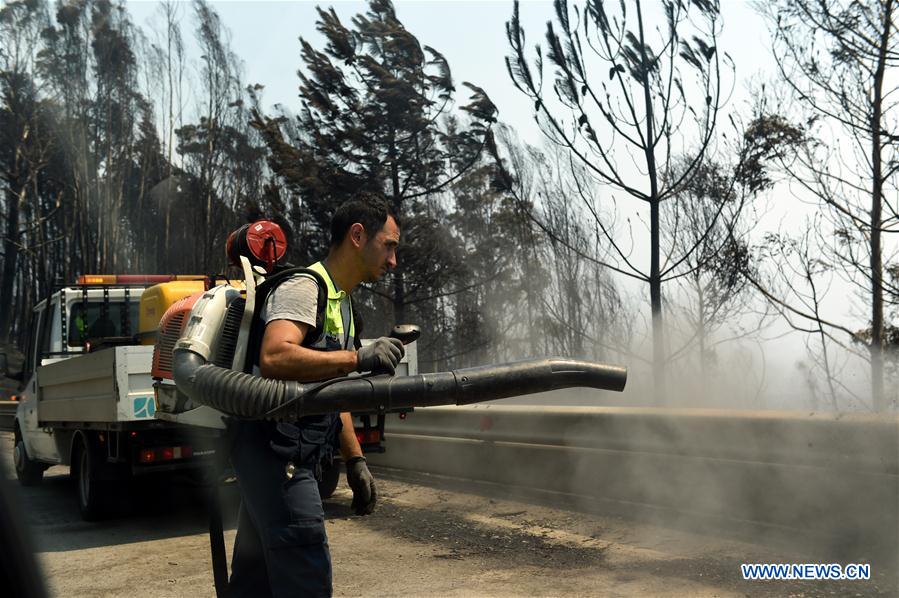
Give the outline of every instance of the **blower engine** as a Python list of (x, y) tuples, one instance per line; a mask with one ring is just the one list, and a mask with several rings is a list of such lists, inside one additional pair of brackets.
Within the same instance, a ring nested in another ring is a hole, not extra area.
[(565, 358), (544, 358), (409, 376), (378, 374), (342, 377), (318, 383), (304, 383), (263, 378), (247, 371), (247, 350), (254, 326), (263, 325), (255, 316), (257, 292), (267, 290), (274, 267), (287, 250), (282, 230), (274, 223), (263, 221), (242, 227), (228, 238), (228, 254), (232, 262), (243, 267), (244, 285), (222, 284), (174, 302), (161, 319), (151, 372), (156, 381), (157, 417), (196, 425), (223, 427), (222, 414), (242, 418), (290, 421), (306, 416), (338, 412), (385, 411), (397, 408), (468, 404), (571, 387), (585, 387), (622, 391), (628, 374), (624, 368)]

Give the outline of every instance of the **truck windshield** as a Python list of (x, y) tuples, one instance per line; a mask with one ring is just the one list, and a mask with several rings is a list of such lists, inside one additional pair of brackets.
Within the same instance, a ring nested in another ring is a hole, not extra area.
[(127, 304), (110, 302), (105, 305), (101, 303), (88, 303), (85, 310), (85, 303), (77, 303), (73, 304), (69, 314), (68, 335), (68, 345), (77, 347), (84, 346), (86, 340), (113, 337), (133, 336), (137, 331), (139, 312), (139, 301), (130, 301), (128, 307), (127, 322), (122, 321)]

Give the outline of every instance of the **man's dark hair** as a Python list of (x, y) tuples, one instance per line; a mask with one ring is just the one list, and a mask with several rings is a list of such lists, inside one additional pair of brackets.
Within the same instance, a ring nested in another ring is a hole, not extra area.
[(331, 247), (335, 247), (342, 243), (352, 225), (358, 222), (363, 226), (369, 239), (373, 238), (382, 228), (387, 220), (388, 216), (392, 216), (396, 219), (382, 195), (371, 193), (360, 193), (353, 199), (346, 201), (337, 208), (331, 220)]

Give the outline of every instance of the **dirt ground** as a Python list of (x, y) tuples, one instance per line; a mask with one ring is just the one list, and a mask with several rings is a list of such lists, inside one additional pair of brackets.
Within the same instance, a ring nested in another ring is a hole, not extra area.
[[(896, 596), (895, 579), (873, 567), (874, 579), (869, 581), (755, 582), (741, 580), (739, 564), (743, 562), (811, 562), (806, 555), (787, 555), (761, 546), (559, 508), (497, 497), (487, 486), (424, 475), (375, 468), (382, 499), (374, 515), (360, 518), (350, 513), (351, 494), (344, 481), (325, 507), (334, 568), (334, 587), (336, 596), (711, 596)], [(134, 499), (116, 519), (91, 524), (80, 520), (67, 467), (50, 468), (41, 486), (21, 489), (21, 498), (48, 585), (55, 596), (213, 596), (205, 506), (200, 494), (183, 488), (161, 488)], [(11, 471), (11, 434), (1, 434), (0, 449)], [(233, 487), (224, 491), (226, 513), (236, 513), (237, 498)], [(226, 536), (229, 554), (234, 537), (233, 517), (228, 517)]]

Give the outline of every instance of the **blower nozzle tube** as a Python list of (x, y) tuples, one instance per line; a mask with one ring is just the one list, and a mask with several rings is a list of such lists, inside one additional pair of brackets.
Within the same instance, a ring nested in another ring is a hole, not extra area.
[(620, 391), (625, 387), (627, 376), (625, 368), (563, 358), (544, 358), (410, 376), (381, 375), (340, 379), (333, 382), (302, 384), (297, 382), (268, 379), (208, 364), (202, 356), (188, 349), (175, 349), (173, 356), (173, 370), (175, 385), (194, 402), (240, 418), (290, 420), (305, 416), (348, 411), (383, 411), (397, 408), (445, 405), (462, 405), (573, 387), (583, 387)]

